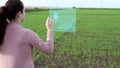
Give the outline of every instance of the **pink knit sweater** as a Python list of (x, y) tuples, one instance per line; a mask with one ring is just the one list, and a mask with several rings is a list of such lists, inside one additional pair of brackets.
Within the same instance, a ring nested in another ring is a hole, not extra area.
[(0, 48), (0, 68), (34, 68), (33, 52), (33, 47), (37, 48), (40, 52), (41, 51), (45, 53), (52, 53), (54, 45), (53, 40), (54, 32), (52, 31), (48, 31), (47, 34), (47, 40), (48, 41), (44, 42), (40, 39), (38, 35), (31, 30), (23, 28), (19, 23), (11, 23), (7, 26), (6, 31), (6, 33), (4, 39), (4, 41)]

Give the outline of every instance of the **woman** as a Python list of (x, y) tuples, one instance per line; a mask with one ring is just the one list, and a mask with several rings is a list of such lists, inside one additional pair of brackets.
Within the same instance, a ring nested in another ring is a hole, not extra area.
[(33, 54), (32, 52), (33, 46), (38, 49), (38, 50), (48, 54), (53, 52), (54, 43), (53, 36), (54, 36), (53, 29), (53, 21), (52, 19), (48, 17), (47, 21), (46, 19), (47, 33), (47, 37), (46, 42), (44, 42), (40, 39), (38, 35), (31, 30), (23, 28), (21, 25), (21, 22), (24, 20), (25, 12), (23, 3), (19, 0), (8, 0), (5, 5), (6, 6), (1, 7), (0, 10), (0, 68), (34, 68), (33, 58)]

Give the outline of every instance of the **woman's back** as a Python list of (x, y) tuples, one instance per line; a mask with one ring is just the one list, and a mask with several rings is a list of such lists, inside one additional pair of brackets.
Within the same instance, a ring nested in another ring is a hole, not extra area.
[(30, 30), (24, 28), (20, 25), (23, 21), (25, 16), (25, 11), (23, 3), (19, 0), (8, 0), (5, 5), (6, 6), (0, 7), (0, 68), (34, 68), (33, 53), (32, 54), (33, 47), (37, 48), (38, 50), (48, 54), (48, 53), (52, 53), (53, 52), (54, 42), (53, 35), (54, 37), (53, 26), (53, 21), (52, 19), (48, 17), (47, 21), (46, 19), (47, 35), (46, 42), (42, 41), (36, 33)]
[(33, 47), (28, 44), (28, 41), (24, 40), (27, 38), (26, 32), (27, 34), (27, 29), (25, 29), (20, 25), (16, 23), (11, 23), (11, 25), (10, 23), (6, 29), (6, 32), (3, 43), (0, 49), (0, 68), (34, 68), (33, 59), (32, 48)]

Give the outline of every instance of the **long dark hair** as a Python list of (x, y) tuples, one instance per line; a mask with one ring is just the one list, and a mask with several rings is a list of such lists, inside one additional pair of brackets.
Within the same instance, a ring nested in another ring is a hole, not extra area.
[(6, 28), (9, 23), (8, 20), (11, 21), (15, 19), (17, 13), (20, 11), (23, 13), (24, 6), (22, 2), (19, 0), (8, 0), (5, 5), (5, 6), (0, 7), (0, 45), (3, 44), (4, 37)]

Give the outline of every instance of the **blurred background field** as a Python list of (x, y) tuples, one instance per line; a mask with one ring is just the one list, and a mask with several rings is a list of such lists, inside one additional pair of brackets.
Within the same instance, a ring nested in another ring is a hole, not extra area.
[[(55, 42), (55, 44), (54, 53), (50, 55), (47, 55), (38, 51), (37, 49), (34, 49), (34, 59), (36, 68), (120, 68), (120, 27), (120, 10), (118, 9), (76, 9), (76, 31), (75, 33), (61, 32), (55, 32), (55, 38), (54, 36)], [(23, 24), (22, 24), (23, 26), (32, 30), (38, 34), (41, 39), (46, 40), (46, 31), (45, 22), (48, 15), (49, 17), (49, 9), (41, 9), (35, 8), (35, 10), (26, 9), (26, 18)]]

